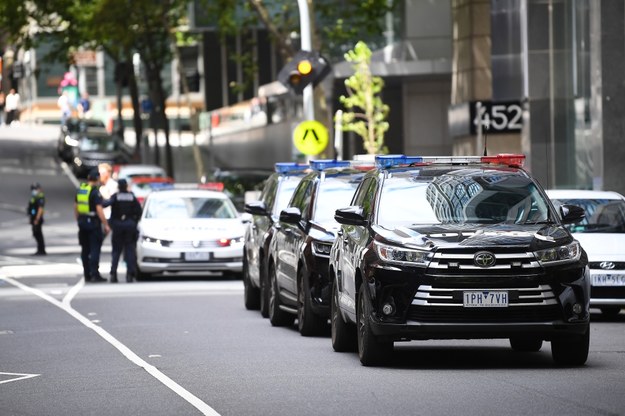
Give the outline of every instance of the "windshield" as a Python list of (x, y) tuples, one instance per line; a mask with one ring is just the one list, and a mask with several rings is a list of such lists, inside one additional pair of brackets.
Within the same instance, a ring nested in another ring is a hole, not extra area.
[(313, 217), (316, 222), (324, 222), (335, 221), (334, 216), (336, 209), (344, 207), (349, 205), (356, 189), (363, 176), (358, 174), (357, 179), (346, 176), (332, 180), (328, 179), (321, 183), (319, 189), (319, 194), (316, 199), (315, 213)]
[(394, 175), (385, 180), (378, 210), (378, 224), (388, 228), (417, 224), (464, 224), (468, 223), (487, 224), (503, 223), (516, 224), (532, 224), (549, 220), (548, 203), (541, 195), (531, 179), (521, 175), (503, 171), (485, 172), (480, 169), (461, 169), (444, 172), (431, 172), (414, 170)]
[(102, 136), (103, 137), (89, 136), (83, 136), (80, 141), (80, 149), (83, 151), (106, 152), (111, 152), (117, 150), (118, 146), (116, 141), (110, 137)]
[(171, 219), (178, 220), (196, 218), (213, 218), (228, 219), (237, 218), (237, 213), (232, 203), (227, 199), (209, 198), (187, 197), (173, 196), (170, 195), (166, 197), (160, 197), (150, 200), (144, 218)]
[(103, 122), (96, 120), (85, 120), (69, 119), (66, 123), (67, 128), (69, 132), (73, 133), (86, 131), (89, 127), (106, 128)]
[(584, 219), (574, 224), (567, 224), (567, 228), (572, 232), (579, 233), (625, 233), (625, 201), (610, 199), (573, 199), (557, 199), (553, 201), (557, 208), (563, 204), (575, 205), (584, 208), (586, 215)]

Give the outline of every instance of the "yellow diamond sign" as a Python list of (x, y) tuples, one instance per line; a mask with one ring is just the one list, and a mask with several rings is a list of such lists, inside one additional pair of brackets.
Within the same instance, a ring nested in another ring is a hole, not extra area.
[(324, 151), (327, 146), (329, 139), (328, 131), (322, 123), (314, 120), (309, 120), (300, 123), (295, 129), (293, 133), (293, 138), (294, 144), (298, 151), (306, 155), (317, 155)]

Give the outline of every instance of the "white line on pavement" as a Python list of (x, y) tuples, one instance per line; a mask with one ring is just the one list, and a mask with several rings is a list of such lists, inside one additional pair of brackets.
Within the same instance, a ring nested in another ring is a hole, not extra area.
[(113, 336), (101, 327), (97, 325), (72, 308), (69, 302), (65, 303), (65, 299), (61, 302), (41, 291), (25, 285), (10, 277), (0, 274), (0, 280), (3, 280), (54, 305), (63, 310), (87, 327), (91, 329), (112, 345), (134, 364), (144, 369), (151, 375), (185, 400), (205, 415), (218, 416), (220, 415), (207, 404), (191, 393), (153, 366), (145, 361)]

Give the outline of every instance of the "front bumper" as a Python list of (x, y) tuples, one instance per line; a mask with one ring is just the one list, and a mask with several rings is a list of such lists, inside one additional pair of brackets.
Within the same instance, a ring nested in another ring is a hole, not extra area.
[[(137, 263), (140, 270), (146, 273), (173, 272), (233, 272), (238, 273), (242, 272), (243, 266), (243, 249), (241, 243), (235, 246), (222, 248), (211, 250), (187, 250), (171, 249), (150, 244), (143, 244), (138, 247), (137, 254)], [(190, 256), (194, 256), (197, 260), (189, 260)]]
[[(582, 334), (587, 330), (590, 319), (589, 307), (590, 291), (588, 268), (584, 267), (573, 267), (504, 275), (481, 274), (469, 275), (453, 275), (414, 269), (410, 271), (392, 267), (371, 266), (363, 281), (374, 311), (369, 318), (373, 333), (380, 339), (392, 341), (438, 339), (508, 338), (519, 335), (537, 337), (548, 341), (569, 334)], [(508, 299), (507, 307), (464, 307), (462, 294), (466, 291), (506, 291)], [(382, 313), (384, 304), (392, 304), (394, 312), (389, 316)]]

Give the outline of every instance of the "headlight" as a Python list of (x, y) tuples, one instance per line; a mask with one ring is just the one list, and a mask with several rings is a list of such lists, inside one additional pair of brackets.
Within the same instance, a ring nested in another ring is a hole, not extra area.
[(578, 261), (581, 255), (581, 248), (579, 242), (575, 241), (567, 245), (536, 251), (534, 253), (537, 259), (542, 266), (550, 266), (565, 263), (572, 263)]
[(374, 241), (374, 245), (380, 258), (384, 261), (391, 263), (403, 264), (407, 265), (424, 267), (428, 265), (430, 261), (430, 252), (413, 249), (409, 249), (402, 247), (393, 246), (380, 243)]
[(313, 241), (312, 246), (313, 250), (313, 254), (320, 256), (329, 256), (332, 247), (332, 243), (324, 242)]
[(75, 139), (68, 135), (66, 135), (64, 140), (67, 145), (70, 146), (74, 147), (78, 146), (79, 142), (79, 141)]
[(168, 247), (171, 243), (171, 241), (158, 239), (147, 236), (142, 236), (142, 242), (152, 244), (160, 245), (166, 247)]

